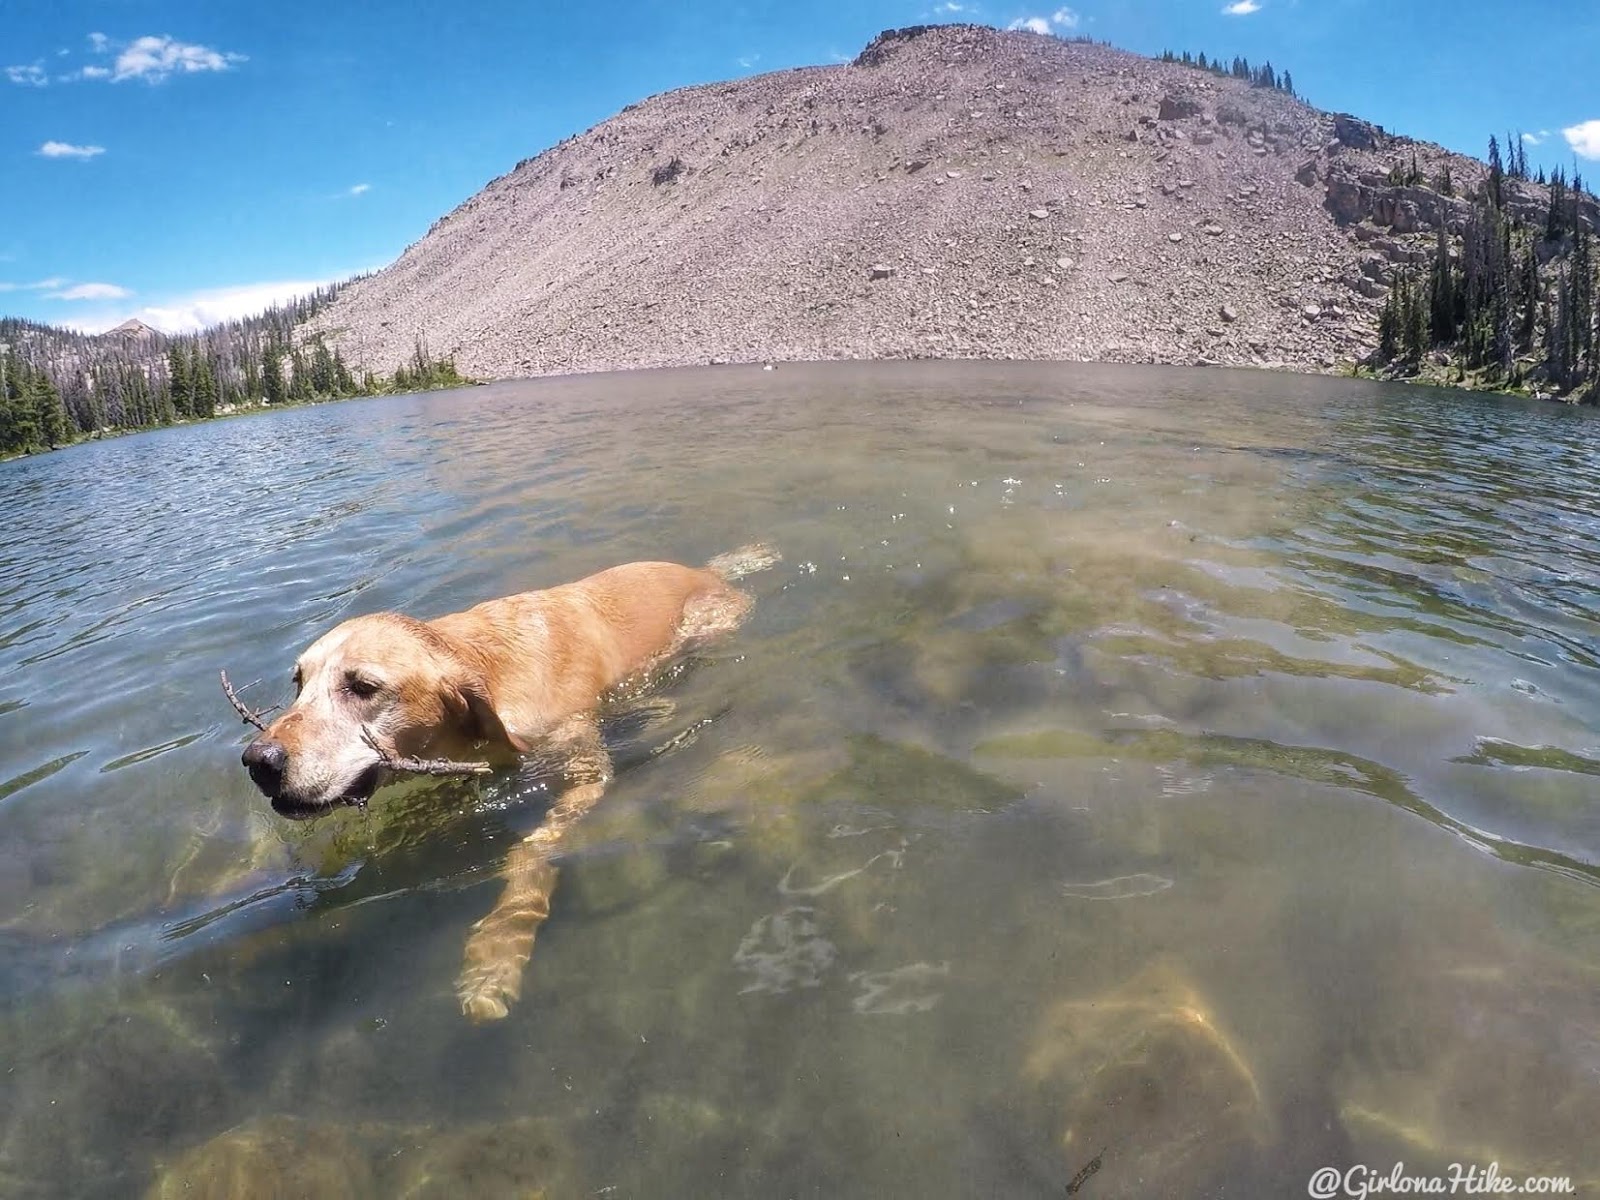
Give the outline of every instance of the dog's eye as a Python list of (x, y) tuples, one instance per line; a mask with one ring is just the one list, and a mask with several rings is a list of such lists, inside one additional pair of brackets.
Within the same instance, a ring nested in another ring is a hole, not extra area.
[(346, 675), (345, 683), (346, 689), (353, 695), (359, 698), (369, 698), (377, 694), (381, 689), (381, 685), (374, 680), (364, 676), (354, 674)]

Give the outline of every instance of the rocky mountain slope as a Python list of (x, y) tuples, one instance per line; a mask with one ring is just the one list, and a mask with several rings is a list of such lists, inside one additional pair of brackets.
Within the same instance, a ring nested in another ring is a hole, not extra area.
[[(1390, 168), (1414, 163), (1425, 181), (1450, 176), (1457, 197), (1481, 184), (1484, 164), (1390, 135), (1353, 117), (1325, 114), (1284, 93), (1099, 46), (974, 26), (940, 26), (885, 32), (848, 65), (793, 70), (657, 95), (519, 165), (438, 222), (391, 267), (348, 288), (309, 327), (335, 337), (348, 359), (382, 370), (406, 358), (419, 336), (470, 375), (490, 377), (713, 362), (878, 357), (983, 357), (1270, 365), (1329, 371), (1366, 354), (1376, 342), (1376, 313), (1397, 269), (1428, 261), (1435, 219), (1459, 220), (1466, 204), (1425, 186), (1390, 186)], [(1545, 189), (1517, 182), (1513, 202), (1537, 210)]]

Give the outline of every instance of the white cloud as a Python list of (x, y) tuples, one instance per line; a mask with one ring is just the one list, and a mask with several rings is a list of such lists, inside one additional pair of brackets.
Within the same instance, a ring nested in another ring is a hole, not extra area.
[(133, 295), (132, 291), (119, 285), (97, 282), (90, 282), (71, 286), (59, 291), (48, 293), (46, 298), (65, 301), (106, 300), (123, 299)]
[(1227, 5), (1221, 10), (1224, 15), (1242, 16), (1252, 14), (1261, 10), (1262, 5), (1255, 0), (1236, 0), (1236, 2)]
[(85, 332), (103, 332), (133, 317), (168, 333), (189, 333), (214, 325), (258, 314), (266, 309), (309, 294), (320, 288), (349, 277), (354, 272), (326, 279), (267, 282), (203, 290), (140, 307), (116, 306), (76, 317), (66, 323)]
[(118, 54), (111, 77), (114, 83), (130, 79), (141, 79), (150, 83), (160, 83), (172, 75), (229, 70), (232, 65), (245, 60), (245, 56), (200, 45), (179, 42), (168, 35), (138, 37)]
[(1593, 160), (1600, 160), (1600, 119), (1591, 119), (1562, 129), (1563, 136), (1574, 153), (1583, 158)]
[[(0, 282), (0, 292), (47, 290), (59, 288), (67, 283), (66, 279), (58, 277), (49, 278), (28, 283)], [(5, 260), (9, 261), (11, 256), (5, 256)]]
[(1058, 8), (1050, 17), (1038, 16), (1021, 17), (1014, 20), (1007, 26), (1007, 30), (1024, 30), (1043, 35), (1049, 35), (1061, 29), (1076, 29), (1080, 20), (1079, 14), (1074, 10), (1065, 6)]
[(40, 62), (29, 64), (9, 66), (4, 68), (5, 76), (11, 83), (22, 86), (46, 87), (48, 83), (48, 76)]
[(371, 189), (371, 183), (363, 182), (352, 186), (348, 190), (346, 194), (352, 197), (360, 196)]
[(935, 11), (943, 13), (956, 14), (966, 11), (965, 6), (952, 0), (946, 0), (946, 2), (938, 6)]
[(51, 140), (43, 143), (36, 153), (40, 156), (48, 158), (67, 158), (81, 160), (86, 160), (105, 153), (105, 148), (98, 145), (79, 145)]
[(757, 53), (756, 54), (743, 56), (737, 59), (737, 65), (743, 70), (751, 70), (761, 58), (761, 54)]
[[(58, 82), (143, 80), (149, 83), (160, 83), (173, 75), (225, 71), (246, 60), (246, 56), (201, 45), (181, 42), (168, 35), (141, 37), (120, 46), (103, 33), (93, 32), (88, 35), (90, 52), (104, 58), (116, 55), (111, 65), (92, 64), (56, 77)], [(4, 75), (11, 83), (22, 86), (45, 87), (51, 81), (41, 59), (31, 63), (4, 67)]]

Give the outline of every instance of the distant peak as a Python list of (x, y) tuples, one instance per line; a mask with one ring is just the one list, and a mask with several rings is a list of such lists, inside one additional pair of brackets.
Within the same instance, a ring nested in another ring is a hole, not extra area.
[(106, 336), (119, 336), (130, 339), (139, 338), (149, 338), (163, 335), (161, 331), (137, 318), (131, 318), (107, 331)]

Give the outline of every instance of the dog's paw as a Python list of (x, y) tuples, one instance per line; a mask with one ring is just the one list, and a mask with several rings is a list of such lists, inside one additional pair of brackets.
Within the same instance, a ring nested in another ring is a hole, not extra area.
[(503, 1019), (508, 1015), (510, 1007), (520, 997), (521, 977), (521, 963), (508, 968), (491, 964), (482, 964), (466, 968), (457, 983), (456, 992), (463, 1014), (472, 1021), (479, 1022)]
[(470, 995), (462, 994), (461, 1001), (463, 1014), (474, 1023), (481, 1023), (505, 1018), (509, 1013), (509, 1006), (505, 999), (495, 995), (481, 993)]

